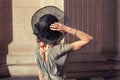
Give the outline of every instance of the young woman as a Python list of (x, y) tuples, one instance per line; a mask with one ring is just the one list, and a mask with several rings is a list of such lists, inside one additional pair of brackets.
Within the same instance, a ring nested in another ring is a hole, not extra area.
[[(35, 24), (34, 34), (37, 36), (37, 41), (38, 43), (36, 51), (36, 57), (38, 68), (38, 72), (39, 80), (63, 80), (65, 79), (64, 74), (64, 65), (69, 53), (69, 51), (75, 51), (79, 50), (84, 46), (91, 42), (93, 39), (93, 37), (88, 34), (77, 29), (74, 29), (63, 24), (59, 23), (58, 19), (53, 15), (49, 14), (44, 14), (39, 20), (37, 24)], [(67, 33), (75, 36), (80, 39), (79, 40), (71, 43), (60, 43), (61, 38), (62, 40), (61, 36), (63, 33)]]

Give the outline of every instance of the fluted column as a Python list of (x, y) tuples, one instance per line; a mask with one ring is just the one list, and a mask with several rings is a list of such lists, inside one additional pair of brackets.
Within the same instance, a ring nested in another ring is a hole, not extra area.
[[(39, 9), (45, 6), (56, 6), (62, 10), (64, 10), (64, 0), (0, 0), (0, 69), (0, 76), (7, 75), (9, 74), (7, 72), (8, 70), (12, 76), (16, 76), (27, 75), (25, 76), (32, 75), (37, 75), (36, 67), (35, 52), (36, 43), (36, 39), (32, 32), (31, 21), (32, 15)], [(3, 56), (1, 56), (1, 55), (5, 55)], [(8, 69), (9, 67), (9, 70)]]
[(116, 30), (116, 46), (118, 55), (116, 56), (119, 61), (120, 59), (120, 0), (116, 0), (116, 27), (117, 25)]

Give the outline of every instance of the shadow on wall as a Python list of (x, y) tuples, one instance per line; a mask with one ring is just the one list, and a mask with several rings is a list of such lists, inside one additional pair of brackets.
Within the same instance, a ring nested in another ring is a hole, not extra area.
[(7, 63), (7, 59), (8, 49), (8, 45), (13, 41), (13, 37), (12, 24), (12, 0), (6, 0), (8, 1), (4, 0), (0, 0), (0, 78), (6, 77), (10, 77), (10, 75)]

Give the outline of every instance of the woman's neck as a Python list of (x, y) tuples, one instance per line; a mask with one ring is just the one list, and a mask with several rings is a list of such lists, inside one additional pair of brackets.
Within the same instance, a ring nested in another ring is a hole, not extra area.
[(45, 46), (40, 46), (40, 48), (43, 52), (44, 51), (48, 50), (49, 45), (43, 45)]

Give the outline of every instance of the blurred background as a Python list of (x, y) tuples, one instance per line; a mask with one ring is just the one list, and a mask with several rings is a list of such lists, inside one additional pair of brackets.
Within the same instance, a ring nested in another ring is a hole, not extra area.
[[(0, 80), (34, 80), (38, 79), (37, 76), (37, 69), (35, 55), (36, 39), (34, 35), (32, 34), (31, 21), (32, 15), (39, 9), (45, 6), (55, 6), (59, 8), (67, 14), (69, 19), (69, 26), (75, 28), (79, 29), (87, 33), (88, 33), (94, 37), (94, 40), (90, 44), (78, 51), (70, 54), (70, 55), (67, 61), (66, 68), (66, 73), (67, 79), (72, 80), (120, 80), (119, 75), (120, 77), (120, 30), (120, 0), (0, 0)], [(65, 42), (72, 42), (77, 39), (77, 38), (68, 34), (65, 38)]]

